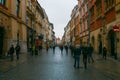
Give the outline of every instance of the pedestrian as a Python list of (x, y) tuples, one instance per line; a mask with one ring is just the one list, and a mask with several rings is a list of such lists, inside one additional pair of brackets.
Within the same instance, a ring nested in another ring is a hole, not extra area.
[(63, 54), (63, 45), (60, 45), (61, 54)]
[(32, 55), (32, 46), (30, 44), (29, 49), (30, 55)]
[(16, 52), (16, 55), (18, 61), (19, 59), (20, 49), (20, 45), (18, 43), (15, 48)]
[(32, 48), (32, 57), (34, 53), (35, 55), (35, 45), (33, 45)]
[(55, 53), (55, 45), (53, 45), (53, 53)]
[(81, 49), (79, 45), (76, 45), (74, 49), (74, 68), (79, 68), (80, 67), (79, 63), (80, 65), (80, 59)]
[(90, 64), (91, 60), (93, 64), (94, 61), (93, 56), (93, 53), (94, 49), (92, 45), (90, 44), (88, 48), (88, 61)]
[(98, 49), (99, 47), (99, 53), (97, 54), (101, 55), (102, 53), (102, 41), (100, 41), (99, 44)]
[(106, 61), (107, 52), (107, 49), (105, 45), (104, 44), (103, 51), (103, 57)]
[(9, 50), (9, 54), (10, 54), (11, 61), (13, 61), (14, 57), (13, 58), (14, 50), (14, 46), (12, 44)]
[(71, 55), (72, 57), (74, 53), (74, 49), (73, 45), (70, 46)]
[(40, 44), (39, 47), (39, 51), (42, 52), (42, 44)]
[(65, 45), (66, 54), (68, 55), (68, 47), (69, 46)]
[(49, 48), (47, 44), (46, 49), (47, 53), (49, 49)]
[(88, 47), (84, 45), (82, 48), (83, 60), (84, 68), (87, 69), (87, 63), (88, 51)]

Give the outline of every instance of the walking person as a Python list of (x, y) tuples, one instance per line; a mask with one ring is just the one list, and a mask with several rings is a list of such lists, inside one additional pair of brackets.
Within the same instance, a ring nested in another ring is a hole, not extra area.
[(39, 46), (39, 50), (42, 54), (42, 44), (40, 44)]
[(60, 45), (61, 54), (63, 54), (63, 45)]
[(98, 49), (99, 47), (99, 51), (98, 54), (101, 55), (102, 53), (102, 41), (100, 41), (99, 44)]
[(48, 45), (47, 44), (46, 48), (47, 54), (49, 49)]
[(91, 63), (91, 60), (93, 64), (94, 62), (93, 55), (94, 49), (92, 45), (90, 44), (88, 48), (88, 62)]
[(35, 53), (35, 45), (33, 45), (32, 48), (32, 57)]
[(55, 44), (53, 47), (53, 53), (55, 53)]
[(71, 55), (72, 57), (74, 53), (74, 49), (73, 45), (70, 46)]
[(68, 47), (69, 46), (65, 45), (66, 54), (68, 55)]
[(30, 55), (32, 55), (32, 46), (30, 44), (29, 49)]
[(20, 49), (20, 45), (18, 43), (15, 48), (16, 52), (16, 55), (18, 61), (19, 59)]
[(103, 57), (106, 61), (107, 52), (107, 49), (105, 45), (104, 44), (103, 51)]
[(9, 50), (9, 54), (10, 54), (11, 61), (13, 61), (14, 57), (13, 58), (14, 50), (14, 46), (12, 44)]
[(76, 47), (75, 45), (74, 52), (74, 68), (79, 68), (80, 66), (80, 59), (81, 49), (79, 45), (77, 45)]
[(87, 69), (87, 63), (88, 51), (88, 47), (84, 45), (82, 48), (83, 60), (84, 68)]

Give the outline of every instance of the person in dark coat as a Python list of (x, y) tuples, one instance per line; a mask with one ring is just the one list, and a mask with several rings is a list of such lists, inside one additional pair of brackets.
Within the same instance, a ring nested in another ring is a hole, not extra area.
[(14, 50), (14, 46), (12, 44), (9, 50), (9, 54), (10, 54), (11, 61), (13, 61), (14, 57), (13, 59)]
[(74, 49), (73, 45), (70, 46), (71, 55), (72, 57), (74, 53)]
[(39, 46), (39, 51), (42, 52), (42, 48), (43, 48), (41, 43)]
[(90, 64), (91, 60), (93, 64), (94, 61), (93, 56), (93, 53), (94, 49), (92, 45), (90, 43), (90, 46), (88, 48), (88, 61)]
[(47, 44), (46, 49), (47, 53), (49, 49), (49, 48)]
[(80, 62), (80, 59), (81, 49), (79, 45), (77, 45), (76, 47), (75, 45), (74, 52), (74, 66), (75, 68), (79, 68), (80, 64), (79, 66)]
[(84, 45), (82, 48), (83, 60), (84, 68), (87, 69), (87, 63), (88, 51), (88, 47)]
[(65, 45), (66, 54), (68, 55), (68, 47), (69, 46)]
[(20, 49), (20, 45), (18, 43), (17, 46), (15, 48), (16, 52), (17, 60), (19, 60)]
[(53, 53), (55, 53), (55, 44), (53, 47)]
[(104, 44), (103, 51), (103, 57), (106, 61), (107, 49)]
[(100, 41), (99, 44), (99, 55), (103, 54), (102, 53), (102, 41)]
[(63, 54), (63, 45), (60, 45), (61, 54)]

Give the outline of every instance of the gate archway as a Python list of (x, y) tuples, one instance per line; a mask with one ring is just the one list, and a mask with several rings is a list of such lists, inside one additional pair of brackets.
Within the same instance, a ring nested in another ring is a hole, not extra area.
[(101, 34), (98, 34), (98, 53), (99, 55), (102, 54), (102, 38)]
[(114, 56), (115, 52), (115, 46), (117, 45), (115, 43), (116, 39), (115, 41), (116, 37), (116, 33), (111, 29), (108, 33), (108, 45), (111, 57), (112, 56)]
[(0, 27), (0, 55), (2, 55), (3, 51), (3, 44), (4, 32), (4, 28), (2, 27)]

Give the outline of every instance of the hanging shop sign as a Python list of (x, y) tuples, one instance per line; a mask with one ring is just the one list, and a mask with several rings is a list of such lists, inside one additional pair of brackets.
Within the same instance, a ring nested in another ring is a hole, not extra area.
[(113, 26), (113, 31), (118, 32), (120, 31), (120, 30), (119, 26), (115, 26), (117, 25)]

